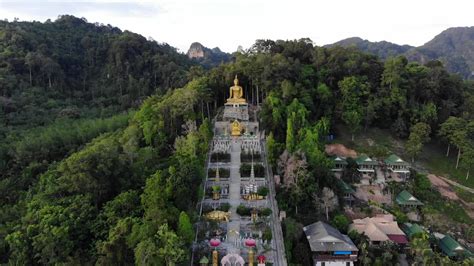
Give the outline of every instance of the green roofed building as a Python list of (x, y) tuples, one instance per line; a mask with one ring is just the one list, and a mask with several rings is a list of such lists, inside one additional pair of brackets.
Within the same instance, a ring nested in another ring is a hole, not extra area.
[(349, 204), (353, 201), (355, 200), (354, 193), (355, 195), (355, 190), (348, 184), (342, 180), (340, 180), (340, 186), (344, 194), (344, 198)]
[(362, 155), (358, 157), (355, 160), (358, 166), (358, 171), (364, 174), (368, 174), (375, 173), (375, 169), (378, 164), (378, 162), (372, 159), (366, 155)]
[(473, 255), (470, 251), (465, 248), (449, 235), (445, 236), (439, 240), (439, 246), (443, 253), (447, 255), (449, 257), (455, 257), (459, 256), (468, 257), (472, 257)]
[(403, 191), (399, 193), (395, 200), (398, 205), (403, 206), (407, 206), (412, 207), (417, 206), (421, 206), (424, 204), (416, 198), (407, 191), (405, 190), (403, 190)]
[(403, 223), (402, 229), (405, 233), (410, 239), (415, 235), (420, 234), (425, 232), (425, 229), (419, 225), (418, 224), (406, 223), (404, 225)]
[(387, 169), (388, 170), (393, 173), (397, 174), (403, 178), (405, 178), (409, 177), (410, 172), (409, 167), (410, 169), (410, 164), (394, 154), (392, 154), (384, 160), (384, 163)]
[(341, 156), (336, 156), (332, 158), (332, 159), (334, 163), (334, 168), (330, 170), (334, 172), (340, 172), (344, 171), (344, 170), (348, 163), (347, 164), (346, 158), (345, 158)]

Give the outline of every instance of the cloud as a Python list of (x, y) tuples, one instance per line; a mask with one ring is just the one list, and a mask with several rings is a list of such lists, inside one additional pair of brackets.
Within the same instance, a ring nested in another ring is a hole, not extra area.
[(0, 8), (4, 11), (2, 12), (19, 14), (26, 17), (45, 18), (54, 18), (62, 14), (71, 14), (79, 16), (93, 12), (98, 12), (108, 16), (129, 17), (152, 17), (157, 15), (161, 10), (158, 5), (150, 2), (126, 2), (116, 1), (112, 2), (106, 1), (97, 2), (87, 1), (51, 1), (29, 0), (27, 1), (0, 1)]
[(371, 41), (379, 41), (384, 40), (400, 44), (421, 45), (450, 26), (474, 26), (474, 18), (472, 14), (474, 0), (457, 0), (455, 4), (445, 0), (416, 1), (410, 0), (334, 0), (330, 1), (318, 0), (165, 0), (157, 0), (158, 4), (149, 0), (64, 0), (0, 0), (0, 18), (43, 21), (49, 18), (53, 20), (59, 15), (70, 14), (79, 17), (85, 17), (88, 21), (107, 24), (149, 36), (160, 42), (167, 42), (185, 52), (193, 41), (198, 41), (209, 47), (219, 46), (223, 51), (232, 52), (241, 44), (246, 48), (253, 44), (256, 39), (295, 39), (310, 37), (318, 46), (338, 41), (347, 37), (358, 36)]

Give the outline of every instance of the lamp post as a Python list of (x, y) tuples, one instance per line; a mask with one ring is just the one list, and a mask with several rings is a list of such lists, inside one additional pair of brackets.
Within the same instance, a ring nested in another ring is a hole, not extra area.
[(256, 242), (255, 239), (250, 238), (245, 240), (245, 245), (249, 248), (248, 257), (249, 260), (248, 263), (249, 266), (253, 266), (254, 264), (254, 253), (252, 247), (254, 247), (256, 246)]
[(215, 238), (210, 240), (210, 244), (214, 249), (214, 251), (212, 253), (212, 266), (218, 266), (218, 256), (217, 247), (220, 245), (221, 241), (219, 239)]

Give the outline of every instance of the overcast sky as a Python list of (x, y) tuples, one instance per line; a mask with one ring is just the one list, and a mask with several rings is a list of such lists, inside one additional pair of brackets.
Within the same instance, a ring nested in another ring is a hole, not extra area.
[(335, 0), (291, 0), (287, 1), (273, 0), (175, 0), (141, 1), (101, 0), (94, 1), (70, 0), (57, 1), (41, 0), (0, 0), (0, 18), (44, 21), (49, 18), (53, 20), (62, 14), (70, 14), (80, 17), (84, 17), (90, 22), (98, 22), (119, 27), (123, 30), (129, 30), (154, 39), (160, 42), (165, 42), (186, 52), (192, 42), (197, 41), (210, 48), (217, 46), (227, 52), (234, 52), (240, 44), (246, 49), (257, 39), (296, 39), (308, 37), (317, 45), (329, 44), (345, 38), (356, 36), (373, 41), (385, 40), (396, 43), (417, 46), (424, 44), (446, 28), (460, 26), (474, 26), (474, 0)]

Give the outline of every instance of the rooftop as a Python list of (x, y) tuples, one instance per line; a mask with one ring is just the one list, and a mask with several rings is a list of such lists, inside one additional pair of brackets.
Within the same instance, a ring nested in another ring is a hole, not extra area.
[(405, 190), (404, 190), (398, 194), (395, 201), (400, 205), (413, 205), (420, 206), (424, 204), (407, 191)]
[(365, 234), (371, 241), (376, 242), (392, 241), (399, 244), (404, 244), (408, 242), (404, 233), (398, 226), (397, 222), (393, 220), (393, 215), (378, 215), (374, 217), (367, 217), (363, 219), (357, 219), (353, 220), (353, 223), (349, 226), (349, 230), (355, 230), (361, 234)]
[(355, 159), (355, 160), (358, 165), (362, 164), (377, 165), (378, 163), (374, 160), (367, 156), (367, 155), (364, 154), (360, 156)]
[(405, 223), (403, 226), (404, 232), (409, 236), (407, 237), (412, 238), (413, 235), (425, 232), (425, 231), (420, 225), (416, 224), (409, 223)]
[(357, 247), (354, 244), (350, 238), (346, 235), (341, 234), (338, 230), (331, 226), (323, 222), (320, 221), (304, 227), (303, 229), (306, 235), (312, 251), (316, 252), (321, 251), (325, 252), (328, 251), (358, 251)]
[(347, 164), (347, 161), (345, 157), (339, 156), (333, 156), (332, 158), (334, 162), (340, 163)]
[(468, 251), (460, 245), (457, 241), (447, 234), (444, 238), (440, 239), (439, 244), (440, 249), (447, 255), (450, 257), (456, 256), (457, 254)]
[(344, 193), (353, 194), (355, 193), (354, 189), (348, 184), (342, 180), (340, 180), (340, 183), (342, 190)]
[(384, 160), (385, 164), (397, 164), (408, 165), (410, 164), (406, 162), (396, 155), (394, 154), (392, 154)]

